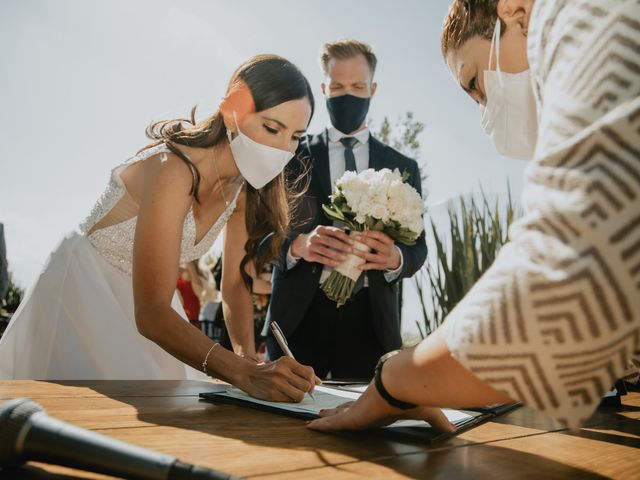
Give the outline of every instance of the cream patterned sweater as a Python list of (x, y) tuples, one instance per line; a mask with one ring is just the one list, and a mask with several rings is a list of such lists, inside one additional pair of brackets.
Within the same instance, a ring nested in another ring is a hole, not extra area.
[(511, 242), (504, 246), (494, 264), (445, 321), (447, 343), (453, 355), (481, 379), (518, 400), (553, 416), (572, 427), (577, 427), (591, 415), (602, 397), (640, 352), (640, 0), (537, 0), (529, 23), (528, 52), (539, 114), (539, 137), (534, 158), (527, 168), (522, 200), (525, 215), (510, 230)]

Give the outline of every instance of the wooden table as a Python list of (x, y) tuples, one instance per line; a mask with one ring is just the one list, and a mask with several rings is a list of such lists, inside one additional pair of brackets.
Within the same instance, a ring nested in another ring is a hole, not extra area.
[[(430, 446), (397, 440), (367, 433), (332, 435), (308, 431), (303, 421), (236, 406), (216, 405), (198, 400), (198, 393), (212, 388), (208, 382), (168, 381), (84, 381), (62, 382), (27, 381), (1, 381), (0, 386), (0, 402), (26, 395), (44, 406), (50, 415), (92, 430), (138, 445), (176, 456), (183, 461), (213, 468), (248, 478), (271, 479), (325, 478), (333, 480), (344, 478), (417, 478), (452, 479), (463, 478), (486, 479), (540, 478), (551, 479), (640, 478), (640, 394), (632, 393), (624, 397), (622, 408), (599, 410), (584, 429), (572, 432), (528, 408), (520, 408), (441, 443)], [(50, 465), (35, 464), (20, 472), (20, 478), (105, 478)]]

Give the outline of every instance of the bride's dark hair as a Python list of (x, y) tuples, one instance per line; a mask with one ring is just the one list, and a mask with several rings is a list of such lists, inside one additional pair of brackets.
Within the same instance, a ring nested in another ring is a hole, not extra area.
[[(266, 264), (277, 256), (288, 229), (291, 212), (300, 196), (298, 188), (285, 182), (285, 174), (281, 173), (270, 182), (258, 191), (245, 181), (246, 198), (245, 220), (249, 237), (245, 247), (245, 255), (240, 266), (242, 277), (248, 288), (252, 288), (252, 280), (246, 269), (247, 264), (253, 260), (258, 274)], [(252, 94), (256, 112), (268, 109), (288, 101), (307, 98), (311, 106), (311, 117), (314, 110), (314, 98), (308, 81), (297, 67), (287, 60), (277, 55), (266, 54), (253, 57), (241, 65), (233, 74), (228, 85), (233, 85), (239, 80), (244, 81)], [(198, 189), (201, 175), (196, 167), (174, 144), (203, 148), (215, 146), (226, 139), (226, 129), (221, 112), (218, 110), (200, 122), (196, 123), (194, 106), (190, 119), (178, 119), (155, 122), (148, 127), (146, 133), (148, 137), (156, 141), (150, 146), (163, 143), (188, 166), (193, 176), (193, 181), (190, 193), (198, 203)], [(258, 249), (260, 243), (268, 234), (273, 234), (267, 249)]]

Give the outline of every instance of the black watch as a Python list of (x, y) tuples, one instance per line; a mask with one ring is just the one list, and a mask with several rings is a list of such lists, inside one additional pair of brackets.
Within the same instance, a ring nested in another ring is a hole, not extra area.
[(392, 406), (399, 409), (406, 410), (417, 407), (418, 405), (396, 399), (384, 388), (381, 377), (382, 367), (387, 360), (400, 352), (400, 350), (396, 350), (387, 353), (381, 356), (375, 368), (375, 373), (374, 378), (375, 386), (379, 394)]

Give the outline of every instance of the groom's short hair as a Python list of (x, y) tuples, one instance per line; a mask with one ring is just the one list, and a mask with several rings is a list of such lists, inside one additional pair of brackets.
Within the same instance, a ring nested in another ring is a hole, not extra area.
[(374, 75), (377, 63), (377, 58), (373, 51), (372, 47), (367, 43), (353, 39), (344, 39), (336, 41), (324, 43), (321, 56), (321, 64), (324, 74), (328, 75), (328, 65), (331, 59), (343, 60), (355, 57), (359, 55), (363, 55), (370, 66), (372, 78)]

